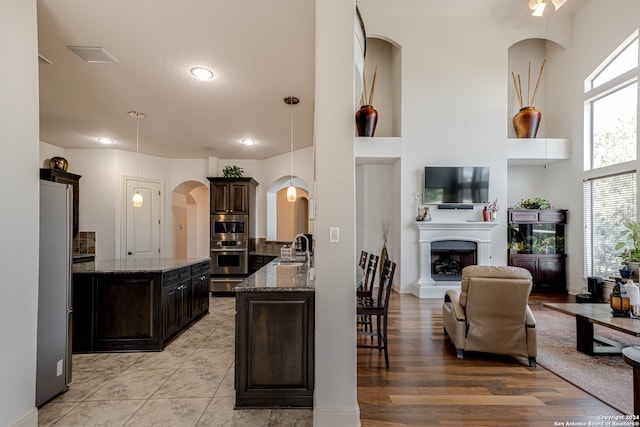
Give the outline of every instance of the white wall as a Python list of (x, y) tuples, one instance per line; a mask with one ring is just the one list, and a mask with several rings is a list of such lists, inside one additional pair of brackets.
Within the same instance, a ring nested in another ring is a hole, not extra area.
[[(392, 223), (397, 205), (392, 202), (394, 192), (394, 168), (392, 164), (369, 164), (356, 167), (356, 178), (357, 200), (363, 199), (362, 204), (356, 211), (356, 221), (359, 238), (356, 245), (356, 251), (359, 255), (361, 249), (379, 256), (383, 246), (382, 221)], [(389, 257), (392, 261), (400, 261), (393, 239), (394, 233), (390, 230), (387, 246)]]
[[(270, 187), (284, 176), (289, 176), (290, 172), (290, 153), (279, 155), (261, 161), (261, 171), (259, 191), (257, 196), (259, 208), (258, 223), (258, 237), (263, 237), (267, 236), (267, 224), (266, 205), (267, 192)], [(303, 181), (307, 186), (310, 198), (314, 198), (313, 190), (314, 172), (313, 147), (307, 147), (299, 150), (294, 150), (293, 157), (293, 175)], [(309, 232), (313, 232), (310, 227)]]
[[(358, 426), (359, 422), (356, 388), (356, 367), (355, 286), (344, 286), (355, 282), (354, 266), (356, 262), (355, 231), (355, 218), (354, 111), (353, 104), (354, 82), (354, 49), (353, 45), (355, 12), (354, 3), (342, 0), (315, 1), (316, 30), (315, 149), (316, 186), (313, 197), (317, 197), (317, 216), (315, 233), (316, 289), (315, 294), (316, 324), (314, 426)], [(340, 229), (340, 243), (329, 243), (329, 237), (331, 227)]]
[(0, 2), (0, 54), (5, 65), (0, 70), (0, 142), (5, 158), (0, 174), (4, 183), (1, 192), (3, 203), (0, 225), (0, 265), (3, 273), (0, 303), (0, 341), (2, 345), (0, 358), (0, 426), (36, 426), (35, 391), (36, 341), (39, 244), (39, 172), (40, 164), (38, 152), (39, 127), (38, 108), (38, 78), (36, 0), (13, 0)]
[[(414, 194), (422, 189), (422, 172), (425, 165), (474, 165), (491, 167), (490, 199), (497, 199), (502, 207), (506, 201), (506, 178), (505, 121), (507, 106), (506, 78), (508, 38), (489, 19), (479, 18), (420, 17), (368, 15), (366, 4), (360, 5), (369, 33), (386, 36), (402, 47), (402, 167), (399, 192), (401, 245), (401, 289), (405, 290), (418, 276), (417, 230), (414, 225), (416, 213)], [(493, 233), (492, 264), (506, 264), (506, 233), (499, 226)], [(479, 219), (479, 210), (459, 212), (441, 211), (431, 208), (433, 221), (448, 219)], [(499, 214), (499, 222), (507, 222), (504, 208)]]
[[(418, 262), (417, 231), (414, 224), (416, 213), (414, 194), (422, 189), (422, 171), (425, 165), (489, 166), (491, 170), (489, 199), (498, 199), (499, 209), (498, 220), (501, 224), (492, 231), (491, 263), (495, 265), (507, 264), (506, 235), (507, 211), (509, 196), (507, 190), (507, 163), (506, 142), (512, 114), (508, 90), (513, 85), (510, 74), (509, 47), (522, 40), (545, 36), (562, 45), (569, 44), (568, 18), (546, 21), (527, 16), (515, 25), (513, 21), (499, 21), (490, 16), (421, 16), (418, 8), (411, 12), (407, 9), (399, 12), (398, 5), (366, 0), (358, 2), (369, 36), (389, 40), (399, 47), (401, 63), (394, 68), (401, 70), (402, 158), (400, 182), (395, 192), (400, 208), (397, 226), (400, 232), (400, 290), (404, 292), (419, 275)], [(445, 211), (432, 207), (431, 214), (434, 221), (451, 220), (481, 220), (481, 205), (471, 211)], [(534, 86), (542, 55), (539, 46), (532, 54), (532, 78)], [(547, 93), (538, 93), (536, 105), (544, 105)], [(551, 79), (547, 72), (547, 64), (544, 77)], [(548, 117), (550, 113), (543, 112), (543, 117)], [(547, 126), (554, 122), (549, 120)]]
[(504, 204), (503, 208), (507, 208), (514, 205), (523, 199), (536, 198), (544, 198), (556, 203), (558, 208), (565, 208), (562, 200), (554, 200), (551, 194), (551, 190), (553, 186), (548, 185), (545, 175), (545, 166), (512, 166), (508, 168), (508, 190), (507, 203)]
[(39, 151), (40, 167), (44, 168), (48, 168), (50, 167), (49, 163), (49, 159), (56, 156), (64, 157), (64, 149), (41, 141), (39, 145)]
[[(69, 172), (80, 175), (80, 230), (96, 231), (96, 259), (119, 258), (122, 235), (120, 229), (124, 204), (123, 176), (137, 176), (136, 153), (112, 148), (80, 149), (65, 149), (41, 142), (39, 148), (39, 161), (42, 166), (53, 156), (64, 156), (69, 162)], [(190, 181), (201, 183), (204, 188), (209, 189), (207, 177), (221, 175), (216, 172), (211, 173), (208, 159), (169, 159), (140, 153), (139, 159), (139, 177), (162, 181), (164, 185), (164, 211), (163, 244), (165, 257), (172, 257), (174, 249), (173, 235), (181, 232), (174, 227), (181, 222), (173, 218), (174, 206), (172, 192), (182, 184)], [(260, 184), (256, 192), (256, 220), (258, 237), (266, 237), (266, 190), (273, 182), (290, 172), (289, 153), (261, 161), (255, 160), (220, 159), (214, 158), (217, 171), (228, 165), (237, 165), (244, 168), (244, 176), (254, 177)], [(208, 193), (198, 196), (198, 239), (196, 252), (201, 256), (208, 256)], [(311, 146), (294, 152), (294, 174), (313, 188), (313, 150)]]

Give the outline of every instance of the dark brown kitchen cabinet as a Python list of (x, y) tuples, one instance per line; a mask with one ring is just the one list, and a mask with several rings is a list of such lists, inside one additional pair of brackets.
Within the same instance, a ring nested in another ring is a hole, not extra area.
[(314, 325), (315, 313), (313, 292), (302, 291), (282, 292), (236, 292), (236, 347), (235, 370), (236, 408), (313, 408), (314, 378)]
[(74, 309), (73, 334), (73, 353), (80, 353), (131, 351), (160, 351), (174, 337), (209, 311), (209, 260), (160, 272), (132, 272), (124, 273), (102, 272), (75, 272), (73, 278), (73, 305)]
[(82, 176), (56, 169), (41, 168), (40, 171), (40, 179), (66, 184), (70, 184), (72, 186), (73, 200), (73, 237), (77, 235), (79, 228), (79, 181)]
[(567, 210), (529, 210), (508, 210), (508, 237), (509, 265), (523, 267), (532, 273), (534, 290), (561, 293), (566, 293), (566, 265), (565, 242), (565, 227), (567, 219)]
[(185, 325), (190, 321), (192, 313), (192, 298), (191, 267), (185, 267), (165, 274), (162, 291), (163, 297), (163, 301), (162, 305), (163, 311), (163, 335), (167, 336), (171, 336), (181, 329)]
[(210, 267), (209, 263), (203, 263), (192, 267), (192, 282), (191, 286), (192, 298), (192, 317), (196, 317), (203, 313), (208, 312), (209, 308), (210, 276)]
[(211, 183), (210, 190), (211, 213), (225, 213), (248, 214), (252, 208), (251, 201), (255, 199), (255, 194), (257, 183), (253, 178), (228, 178), (208, 177)]

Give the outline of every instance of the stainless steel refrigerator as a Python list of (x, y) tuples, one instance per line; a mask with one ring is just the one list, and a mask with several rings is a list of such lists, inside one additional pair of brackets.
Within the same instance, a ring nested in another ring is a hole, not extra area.
[(40, 180), (40, 209), (39, 276), (37, 335), (36, 392), (36, 406), (40, 406), (68, 389), (68, 385), (71, 381), (71, 348), (72, 314), (71, 273), (72, 219), (72, 189), (70, 185)]

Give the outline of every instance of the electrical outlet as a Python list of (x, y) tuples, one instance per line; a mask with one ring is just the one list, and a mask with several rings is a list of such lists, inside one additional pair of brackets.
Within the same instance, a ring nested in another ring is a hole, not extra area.
[(330, 243), (339, 243), (340, 241), (340, 231), (339, 227), (330, 227)]
[(57, 362), (56, 369), (56, 376), (60, 376), (63, 375), (63, 360), (61, 359)]

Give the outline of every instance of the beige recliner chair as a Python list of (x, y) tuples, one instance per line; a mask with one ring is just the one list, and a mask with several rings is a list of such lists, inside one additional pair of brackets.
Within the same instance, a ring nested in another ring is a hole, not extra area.
[(463, 359), (463, 351), (474, 351), (528, 357), (530, 367), (536, 367), (537, 345), (535, 319), (528, 305), (528, 298), (532, 288), (532, 277), (529, 271), (523, 268), (506, 266), (480, 266), (475, 265), (465, 267), (462, 272), (461, 293), (450, 290), (446, 292), (443, 307), (443, 318), (445, 330), (457, 350), (457, 357)]

